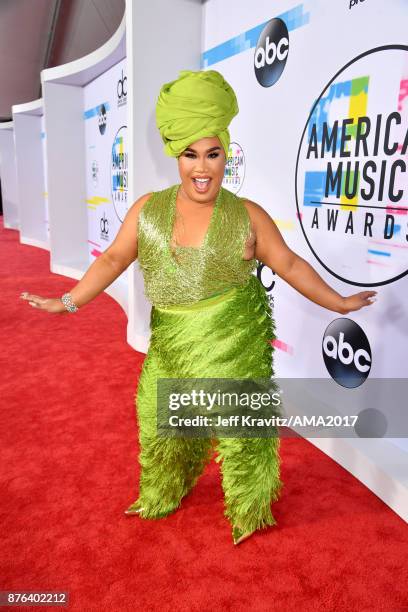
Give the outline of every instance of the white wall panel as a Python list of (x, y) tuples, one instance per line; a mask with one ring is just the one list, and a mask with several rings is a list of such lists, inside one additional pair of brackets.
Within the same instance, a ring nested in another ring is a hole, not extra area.
[(18, 191), (16, 170), (13, 122), (0, 124), (0, 170), (4, 223), (4, 227), (11, 229), (19, 229), (18, 195)]

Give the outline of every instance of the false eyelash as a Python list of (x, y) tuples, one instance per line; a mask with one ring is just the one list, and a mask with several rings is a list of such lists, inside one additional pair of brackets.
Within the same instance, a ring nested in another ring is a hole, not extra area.
[[(191, 158), (195, 157), (195, 154), (191, 153), (184, 153), (185, 157)], [(219, 153), (210, 153), (209, 156), (215, 156), (211, 158), (214, 159), (218, 157), (219, 155)]]

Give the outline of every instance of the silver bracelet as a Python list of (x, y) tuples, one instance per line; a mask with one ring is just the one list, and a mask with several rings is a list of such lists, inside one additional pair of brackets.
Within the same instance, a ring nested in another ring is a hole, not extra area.
[(73, 313), (77, 311), (79, 309), (78, 308), (74, 303), (72, 299), (72, 297), (70, 293), (65, 293), (61, 298), (61, 300), (68, 311)]

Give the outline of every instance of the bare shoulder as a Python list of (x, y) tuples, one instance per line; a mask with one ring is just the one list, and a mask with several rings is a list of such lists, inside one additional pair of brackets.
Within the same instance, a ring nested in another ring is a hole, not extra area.
[(261, 205), (254, 201), (248, 198), (244, 198), (246, 199), (243, 199), (244, 204), (250, 216), (255, 218), (269, 216), (267, 212)]
[(151, 197), (153, 192), (149, 192), (139, 197), (132, 205), (128, 211), (127, 215), (128, 214), (132, 212), (132, 215), (138, 216), (141, 210), (145, 204), (150, 198)]
[(249, 199), (245, 199), (245, 205), (251, 220), (252, 231), (255, 233), (255, 258), (263, 263), (273, 269), (279, 274), (279, 270), (283, 270), (283, 266), (282, 262), (287, 262), (293, 254), (286, 244), (274, 220), (262, 206), (255, 202)]
[(131, 206), (128, 210), (122, 225), (122, 227), (125, 226), (125, 227), (129, 225), (137, 229), (139, 215), (142, 209), (152, 195), (152, 191), (139, 197)]
[(268, 220), (272, 220), (270, 216), (264, 208), (259, 204), (252, 200), (245, 198), (243, 201), (249, 215), (251, 223), (253, 233), (257, 234), (257, 229)]

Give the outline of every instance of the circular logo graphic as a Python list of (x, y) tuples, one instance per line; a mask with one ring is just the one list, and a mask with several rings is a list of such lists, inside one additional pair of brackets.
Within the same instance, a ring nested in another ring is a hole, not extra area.
[(270, 268), (261, 262), (258, 262), (256, 270), (256, 275), (258, 279), (262, 285), (267, 295), (268, 302), (271, 309), (270, 317), (272, 313), (274, 306), (274, 298), (273, 291), (275, 287), (276, 282), (275, 277), (275, 272)]
[(384, 437), (388, 428), (388, 422), (386, 417), (380, 410), (373, 408), (367, 408), (362, 410), (357, 414), (358, 418), (354, 427), (354, 430), (359, 437), (378, 438)]
[(225, 167), (223, 181), (222, 185), (230, 191), (237, 194), (241, 188), (245, 177), (245, 157), (241, 146), (235, 142), (231, 142), (229, 146), (228, 155)]
[(269, 87), (275, 84), (280, 77), (285, 67), (289, 50), (289, 38), (287, 26), (284, 21), (279, 18), (272, 18), (266, 25), (261, 33), (256, 46), (254, 57), (254, 68), (256, 77), (259, 83), (264, 87)]
[(128, 208), (127, 204), (128, 186), (128, 160), (127, 137), (127, 126), (121, 126), (117, 132), (112, 145), (111, 166), (111, 174), (112, 200), (115, 212), (119, 220), (123, 222), (125, 216)]
[(270, 292), (274, 289), (276, 281), (275, 280), (275, 272), (270, 268), (261, 262), (257, 266), (256, 273), (259, 280), (263, 286), (266, 292)]
[(106, 108), (104, 104), (103, 104), (99, 106), (98, 117), (98, 124), (99, 130), (102, 136), (105, 133), (106, 129), (107, 117), (107, 113)]
[(353, 59), (334, 75), (315, 102), (303, 131), (297, 156), (295, 185), (298, 216), (304, 236), (313, 254), (325, 269), (335, 277), (352, 285), (371, 287), (382, 285), (398, 280), (408, 273), (408, 238), (407, 225), (408, 203), (408, 176), (406, 158), (408, 147), (408, 46), (389, 45), (370, 50)]
[(371, 367), (372, 358), (370, 345), (366, 335), (359, 325), (350, 319), (346, 318), (339, 318), (330, 323), (324, 333), (322, 345), (322, 350), (324, 362), (331, 377), (340, 385), (347, 388), (354, 388), (359, 386), (365, 381), (369, 374)]

